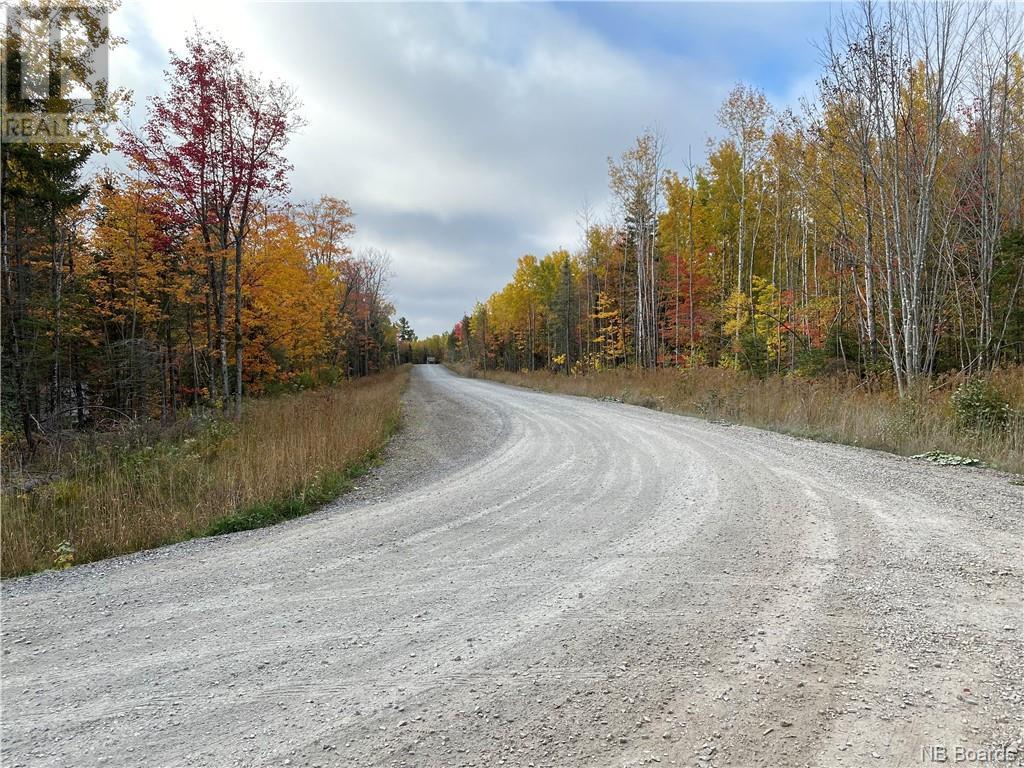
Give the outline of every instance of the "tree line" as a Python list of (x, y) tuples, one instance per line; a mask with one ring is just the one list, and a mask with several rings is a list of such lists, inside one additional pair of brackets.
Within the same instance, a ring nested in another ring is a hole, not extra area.
[(668, 169), (663, 135), (648, 129), (624, 154), (607, 162), (613, 210), (599, 221), (589, 208), (580, 213), (581, 245), (519, 259), (510, 282), (430, 343), (451, 359), (510, 370), (557, 369), (577, 372), (615, 366), (716, 365), (764, 373), (848, 371), (859, 376), (890, 379), (902, 395), (916, 378), (948, 370), (975, 372), (1024, 361), (1024, 65), (1020, 9), (1010, 4), (864, 2), (843, 10), (826, 33), (816, 97), (795, 110), (775, 110), (758, 89), (738, 83), (717, 112), (722, 135), (710, 143), (704, 164)]
[[(293, 88), (249, 71), (241, 53), (199, 28), (189, 36), (181, 53), (172, 53), (162, 95), (151, 97), (143, 127), (108, 140), (102, 129), (114, 120), (125, 96), (94, 78), (78, 45), (41, 53), (27, 42), (68, 10), (61, 5), (31, 4), (7, 19), (4, 66), (15, 75), (37, 55), (62, 57), (63, 80), (52, 79), (46, 99), (27, 100), (17, 91), (17, 77), (8, 77), (7, 111), (66, 115), (78, 127), (76, 143), (2, 143), (3, 220), (0, 234), (4, 432), (32, 451), (42, 437), (65, 428), (93, 428), (126, 419), (175, 419), (184, 409), (205, 408), (240, 416), (243, 396), (368, 374), (397, 361), (397, 337), (388, 296), (389, 256), (380, 250), (352, 253), (353, 213), (346, 201), (327, 195), (306, 203), (288, 203), (290, 165), (283, 154), (291, 135), (301, 125), (300, 106)], [(117, 149), (129, 161), (126, 172), (86, 173), (90, 157)], [(84, 44), (117, 44), (88, 9), (72, 9), (84, 20)], [(98, 107), (83, 114), (72, 93), (85, 87)]]

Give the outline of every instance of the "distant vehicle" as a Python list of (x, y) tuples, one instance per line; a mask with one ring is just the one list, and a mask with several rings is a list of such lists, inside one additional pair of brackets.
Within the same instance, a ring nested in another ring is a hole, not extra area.
[(439, 362), (436, 358), (432, 356), (428, 356), (425, 361), (429, 364), (436, 364)]

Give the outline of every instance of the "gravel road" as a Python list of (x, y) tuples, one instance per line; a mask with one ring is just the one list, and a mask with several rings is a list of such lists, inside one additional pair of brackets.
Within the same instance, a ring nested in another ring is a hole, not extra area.
[(407, 395), (405, 429), (391, 447), (392, 458), (341, 502), (306, 518), (269, 529), (193, 542), (3, 584), (2, 763), (17, 766), (595, 766), (921, 766), (934, 748), (1009, 749), (1006, 762), (1023, 760), (1024, 654), (1022, 638), (1022, 526), (1024, 491), (999, 472), (942, 467), (893, 456), (670, 415), (620, 404), (545, 394), (456, 377), (439, 366), (418, 366)]

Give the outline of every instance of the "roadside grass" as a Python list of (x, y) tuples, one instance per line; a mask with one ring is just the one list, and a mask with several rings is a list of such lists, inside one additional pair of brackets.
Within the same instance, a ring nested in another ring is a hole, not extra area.
[(1008, 403), (1010, 411), (1006, 424), (999, 428), (966, 428), (959, 425), (949, 398), (963, 377), (945, 377), (917, 387), (912, 397), (902, 400), (890, 389), (871, 386), (853, 377), (828, 377), (770, 376), (764, 379), (742, 372), (716, 368), (638, 370), (614, 369), (574, 376), (548, 371), (521, 372), (483, 371), (458, 364), (451, 367), (460, 374), (551, 392), (617, 400), (640, 406), (719, 421), (747, 425), (814, 439), (882, 450), (903, 455), (914, 455), (934, 451), (978, 458), (988, 466), (1024, 475), (1024, 369), (1017, 367), (998, 370), (986, 378)]
[(355, 480), (364, 475), (381, 461), (381, 449), (374, 449), (355, 459), (341, 470), (329, 471), (293, 495), (251, 505), (240, 511), (214, 521), (202, 535), (218, 535), (255, 529), (275, 524), (308, 514), (352, 489)]
[(344, 492), (379, 460), (382, 449), (399, 424), (400, 396), (410, 374), (407, 367), (333, 386), (247, 402), (243, 417), (238, 424), (218, 417), (199, 418), (147, 439), (78, 447), (65, 453), (48, 468), (53, 478), (30, 489), (5, 487), (0, 535), (0, 573), (6, 577), (107, 558), (197, 537), (251, 529), (305, 515)]

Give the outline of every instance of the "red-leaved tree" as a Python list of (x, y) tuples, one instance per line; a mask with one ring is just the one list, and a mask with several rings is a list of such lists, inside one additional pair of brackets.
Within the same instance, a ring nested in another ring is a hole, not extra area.
[(195, 226), (205, 247), (209, 306), (216, 332), (208, 334), (211, 397), (216, 397), (217, 381), (214, 360), (218, 360), (224, 409), (228, 411), (232, 399), (228, 352), (228, 284), (233, 272), (234, 303), (235, 415), (241, 412), (244, 340), (242, 329), (242, 263), (245, 241), (255, 209), (288, 190), (287, 174), (291, 166), (282, 154), (291, 134), (301, 123), (295, 91), (285, 83), (265, 79), (245, 69), (243, 54), (198, 28), (187, 38), (184, 55), (171, 53), (170, 67), (165, 73), (169, 93), (151, 98), (146, 122), (140, 133), (122, 132), (120, 147), (129, 159), (155, 186), (165, 191)]

